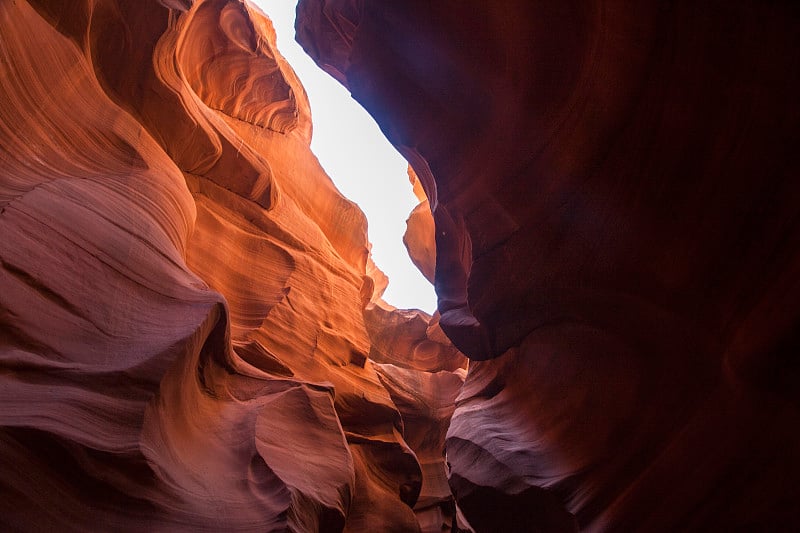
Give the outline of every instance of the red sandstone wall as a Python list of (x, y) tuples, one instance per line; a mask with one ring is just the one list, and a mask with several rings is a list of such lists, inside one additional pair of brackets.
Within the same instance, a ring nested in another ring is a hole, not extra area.
[[(10, 530), (151, 530), (434, 531), (470, 524), (477, 531), (558, 531), (793, 530), (798, 522), (795, 486), (800, 475), (798, 313), (800, 268), (797, 165), (800, 13), (788, 2), (463, 2), (301, 1), (298, 34), (309, 53), (365, 105), (412, 164), (428, 197), (433, 222), (422, 207), (411, 217), (407, 245), (423, 272), (435, 274), (441, 316), (390, 310), (378, 299), (385, 280), (369, 261), (363, 214), (336, 191), (308, 149), (312, 123), (301, 85), (274, 49), (273, 29), (261, 14), (239, 1), (1, 0), (0, 19), (0, 524)], [(465, 361), (444, 335), (472, 359), (463, 388)], [(435, 225), (435, 253), (426, 235)]]
[(436, 234), (435, 280), (443, 330), (472, 361), (447, 435), (448, 480), (467, 519), (480, 531), (671, 531), (790, 530), (797, 527), (796, 484), (800, 473), (799, 350), (800, 312), (800, 186), (795, 148), (800, 137), (800, 11), (789, 2), (537, 2), (300, 0), (298, 38), (317, 63), (346, 85), (413, 165), (431, 202)]
[(0, 524), (12, 530), (228, 531), (392, 531), (439, 530), (452, 526), (454, 509), (444, 471), (443, 444), (455, 397), (463, 381), (465, 361), (426, 314), (380, 308), (381, 273), (369, 266), (365, 219), (358, 208), (339, 194), (309, 149), (311, 119), (304, 89), (275, 48), (274, 29), (262, 13), (240, 1), (0, 0), (0, 433)]

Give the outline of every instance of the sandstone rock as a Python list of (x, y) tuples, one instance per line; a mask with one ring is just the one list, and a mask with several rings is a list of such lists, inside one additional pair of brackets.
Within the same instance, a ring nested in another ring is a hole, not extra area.
[(800, 398), (797, 391), (800, 318), (800, 187), (794, 147), (800, 122), (799, 11), (789, 3), (593, 2), (423, 2), (300, 0), (298, 38), (317, 63), (348, 87), (414, 167), (429, 199), (436, 230), (435, 278), (442, 329), (472, 361), (447, 434), (450, 483), (465, 517), (478, 531), (651, 531), (792, 530), (800, 519), (791, 495), (800, 473)]
[(435, 233), (433, 216), (431, 212), (430, 203), (426, 197), (420, 181), (411, 167), (409, 167), (409, 177), (415, 192), (420, 202), (411, 213), (407, 221), (407, 229), (403, 240), (412, 261), (427, 279), (432, 283), (434, 282), (436, 263)]
[(0, 445), (0, 525), (11, 530), (525, 531), (793, 530), (800, 521), (793, 495), (800, 472), (800, 399), (797, 392), (800, 271), (797, 164), (800, 12), (788, 3), (590, 2), (300, 1), (298, 35), (306, 50), (368, 109), (414, 169), (422, 203), (410, 217), (406, 242), (412, 258), (438, 288), (438, 313), (394, 309), (379, 298), (387, 281), (370, 260), (365, 221), (357, 207), (339, 194), (309, 150), (312, 127), (308, 101), (295, 75), (275, 49), (273, 29), (264, 14), (240, 0), (0, 0)]
[[(364, 214), (337, 191), (309, 149), (311, 118), (304, 90), (275, 47), (275, 34), (266, 16), (239, 0), (156, 1), (155, 0), (0, 1), (0, 403), (0, 525), (11, 530), (136, 531), (413, 531), (421, 528), (414, 507), (453, 509), (441, 460), (446, 430), (465, 361), (424, 314), (409, 341), (391, 352), (393, 358), (412, 362), (400, 374), (410, 385), (397, 384), (393, 367), (372, 361), (373, 343), (394, 337), (406, 311), (366, 311), (378, 302), (385, 283), (370, 261)], [(411, 384), (425, 391), (416, 404), (406, 401)], [(420, 439), (427, 423), (436, 428), (435, 440)]]

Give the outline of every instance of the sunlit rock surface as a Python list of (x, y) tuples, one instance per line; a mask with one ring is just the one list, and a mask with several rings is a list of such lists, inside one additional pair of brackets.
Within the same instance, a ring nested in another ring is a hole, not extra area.
[(346, 86), (412, 164), (429, 198), (435, 224), (435, 276), (441, 328), (472, 361), (446, 437), (449, 480), (464, 516), (477, 531), (789, 531), (800, 527), (796, 498), (800, 467), (800, 185), (796, 149), (800, 135), (800, 10), (791, 2), (544, 2), (300, 0), (297, 38), (318, 64)]
[(276, 52), (274, 30), (263, 14), (238, 0), (0, 0), (0, 511), (0, 529), (31, 531), (437, 531), (453, 529), (457, 514), (446, 478), (443, 441), (465, 374), (466, 360), (450, 343), (435, 319), (421, 312), (393, 310), (379, 299), (387, 280), (370, 260), (365, 218), (357, 207), (339, 194), (309, 149), (312, 128), (307, 99), (293, 71)]
[(407, 229), (404, 235), (403, 240), (412, 261), (430, 283), (434, 283), (436, 263), (435, 232), (435, 226), (428, 199), (420, 181), (413, 168), (409, 166), (408, 173), (415, 193), (420, 202), (412, 212), (407, 220)]

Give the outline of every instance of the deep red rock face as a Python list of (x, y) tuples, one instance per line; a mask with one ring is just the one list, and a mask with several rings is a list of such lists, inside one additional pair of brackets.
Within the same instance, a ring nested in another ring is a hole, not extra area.
[(0, 526), (9, 530), (152, 531), (437, 531), (452, 529), (456, 513), (445, 472), (444, 440), (467, 362), (442, 333), (437, 320), (420, 312), (391, 310), (379, 300), (386, 278), (370, 263), (364, 214), (338, 193), (309, 149), (311, 122), (305, 91), (276, 49), (273, 28), (263, 14), (238, 0), (74, 0), (1, 0), (0, 9)]
[(800, 471), (800, 365), (800, 185), (795, 147), (800, 139), (800, 10), (783, 2), (552, 2), (358, 1), (300, 0), (297, 37), (317, 63), (346, 85), (413, 165), (429, 197), (436, 229), (435, 285), (439, 296), (440, 327), (473, 360), (447, 435), (449, 482), (467, 520), (479, 531), (566, 531), (575, 529), (625, 531), (792, 530), (800, 520), (793, 496)]

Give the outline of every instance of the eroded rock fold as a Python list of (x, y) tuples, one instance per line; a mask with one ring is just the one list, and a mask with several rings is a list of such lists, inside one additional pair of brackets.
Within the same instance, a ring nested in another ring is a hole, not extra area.
[(800, 11), (789, 2), (607, 2), (300, 0), (296, 37), (317, 63), (351, 91), (414, 168), (408, 172), (422, 204), (410, 215), (405, 243), (414, 262), (436, 286), (440, 309), (434, 316), (391, 308), (380, 299), (387, 278), (371, 263), (363, 213), (337, 191), (310, 151), (311, 117), (303, 87), (275, 47), (275, 33), (266, 15), (241, 0), (0, 0), (0, 524), (9, 530), (229, 531), (788, 531), (799, 525), (795, 487), (800, 476), (800, 232), (797, 148), (800, 119)]
[(234, 0), (191, 1), (0, 1), (0, 454), (0, 523), (11, 530), (140, 531), (412, 531), (453, 527), (455, 511), (445, 472), (444, 437), (467, 364), (427, 314), (393, 310), (379, 299), (386, 279), (370, 262), (364, 214), (337, 191), (309, 149), (311, 120), (304, 88), (276, 49), (274, 30), (265, 15), (249, 4)]

